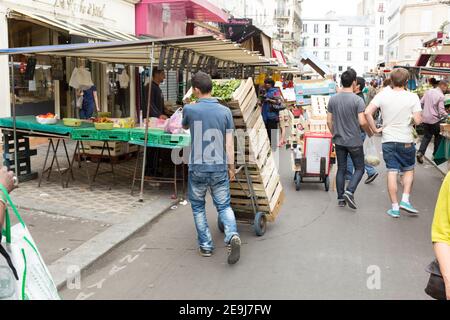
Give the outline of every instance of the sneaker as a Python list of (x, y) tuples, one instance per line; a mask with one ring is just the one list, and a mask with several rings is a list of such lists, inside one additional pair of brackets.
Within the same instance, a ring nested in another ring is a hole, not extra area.
[(199, 252), (201, 256), (206, 257), (211, 257), (212, 255), (212, 250), (205, 249), (201, 248), (199, 248)]
[(366, 179), (365, 184), (369, 184), (373, 182), (379, 175), (379, 173), (376, 173), (370, 176), (368, 176), (367, 181)]
[(357, 208), (356, 203), (354, 199), (354, 197), (351, 193), (347, 192), (345, 192), (344, 197), (344, 199), (347, 205), (351, 208), (356, 210)]
[(410, 203), (402, 202), (400, 204), (400, 208), (406, 211), (411, 214), (416, 215), (420, 212), (419, 211), (413, 207)]
[(421, 164), (425, 163), (424, 162), (424, 155), (422, 153), (418, 152), (417, 155), (417, 161)]
[(233, 265), (237, 263), (239, 261), (240, 257), (241, 240), (240, 240), (239, 236), (233, 236), (228, 247), (228, 264)]
[(387, 214), (393, 218), (400, 218), (400, 211), (396, 211), (392, 209), (391, 209), (387, 211)]
[(338, 206), (341, 207), (346, 207), (346, 201), (344, 200), (339, 200), (338, 202)]

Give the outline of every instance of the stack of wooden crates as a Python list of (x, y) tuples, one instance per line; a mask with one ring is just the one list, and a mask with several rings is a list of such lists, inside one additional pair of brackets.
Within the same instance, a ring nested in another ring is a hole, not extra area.
[[(225, 103), (232, 111), (237, 134), (236, 141), (236, 156), (237, 168), (243, 165), (244, 156), (239, 147), (245, 151), (245, 158), (253, 184), (253, 188), (256, 196), (259, 211), (266, 213), (268, 221), (273, 222), (279, 214), (284, 200), (284, 193), (274, 155), (271, 148), (267, 131), (261, 113), (261, 108), (258, 103), (258, 99), (252, 77), (242, 81), (240, 86), (233, 95), (232, 101)], [(253, 210), (249, 196), (249, 189), (246, 183), (231, 182), (231, 203), (234, 211), (239, 213), (241, 217), (251, 219), (254, 215)], [(237, 175), (238, 181), (245, 181), (246, 177), (243, 169)]]

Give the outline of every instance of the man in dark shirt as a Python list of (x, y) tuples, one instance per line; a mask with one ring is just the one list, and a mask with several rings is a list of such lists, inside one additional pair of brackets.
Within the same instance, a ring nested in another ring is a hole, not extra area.
[[(166, 114), (164, 114), (164, 97), (160, 85), (164, 82), (166, 77), (164, 70), (159, 70), (158, 68), (154, 68), (152, 74), (152, 79), (151, 86), (152, 84), (150, 107), (150, 117), (160, 118), (164, 120), (168, 118)], [(143, 117), (145, 118), (147, 115), (147, 104), (143, 108)]]
[[(164, 97), (161, 89), (160, 84), (164, 82), (165, 78), (165, 71), (154, 67), (152, 74), (152, 87), (150, 105), (150, 117), (159, 118), (165, 120), (169, 118), (164, 112)], [(148, 157), (146, 165), (146, 176), (158, 175), (157, 171), (159, 162), (168, 160), (169, 162), (171, 153), (170, 150), (160, 150), (156, 148), (148, 148)], [(143, 117), (145, 118), (147, 115), (147, 106), (144, 106), (143, 111)], [(159, 186), (156, 183), (155, 186)]]

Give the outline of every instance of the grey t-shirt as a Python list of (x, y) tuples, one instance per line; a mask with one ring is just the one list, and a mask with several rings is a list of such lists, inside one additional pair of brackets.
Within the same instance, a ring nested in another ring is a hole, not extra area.
[(233, 117), (230, 109), (222, 105), (214, 98), (208, 99), (200, 99), (196, 104), (186, 105), (183, 110), (183, 126), (190, 128), (191, 136), (191, 154), (189, 166), (190, 171), (204, 172), (205, 173), (227, 171), (226, 140), (226, 134), (233, 132), (234, 126)]
[(362, 98), (352, 93), (340, 93), (330, 99), (327, 111), (333, 115), (333, 143), (337, 145), (349, 147), (359, 147), (363, 145), (363, 142), (361, 138), (361, 131), (358, 116), (359, 113), (363, 113), (365, 110), (365, 104)]

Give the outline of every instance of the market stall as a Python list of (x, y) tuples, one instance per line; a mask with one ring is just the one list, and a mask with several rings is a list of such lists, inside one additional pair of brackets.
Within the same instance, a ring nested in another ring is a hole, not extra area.
[[(218, 39), (212, 36), (194, 36), (190, 37), (122, 42), (51, 46), (8, 49), (0, 50), (0, 55), (49, 56), (80, 58), (98, 62), (117, 63), (139, 66), (150, 66), (151, 71), (157, 65), (160, 69), (169, 70), (174, 69), (186, 72), (186, 80), (190, 73), (202, 70), (212, 73), (216, 71), (224, 78), (242, 76), (249, 72), (248, 66), (269, 64), (269, 61), (256, 52), (245, 50), (230, 41)], [(137, 181), (141, 181), (141, 193), (140, 198), (142, 201), (145, 178), (145, 165), (147, 158), (147, 147), (166, 145), (163, 141), (169, 141), (169, 146), (173, 147), (172, 138), (159, 140), (155, 143), (151, 141), (153, 130), (149, 126), (149, 122), (145, 121), (144, 128), (131, 130), (142, 130), (143, 139), (139, 146), (144, 146), (141, 178), (137, 177), (137, 169), (133, 181), (133, 186)], [(18, 162), (19, 157), (17, 139), (18, 121), (14, 112), (15, 108), (13, 102), (13, 114), (11, 126), (4, 124), (4, 128), (10, 129), (13, 133), (14, 149), (14, 164)], [(78, 141), (89, 140), (109, 141), (103, 137), (95, 137), (95, 131), (90, 128), (73, 129), (71, 134), (66, 133), (63, 138), (71, 138), (81, 130), (92, 131), (86, 136), (73, 139)], [(29, 133), (46, 135), (54, 131), (43, 125), (38, 131), (25, 124), (25, 130)], [(128, 143), (136, 144), (136, 140), (132, 140), (133, 133), (129, 132), (130, 136)], [(20, 176), (19, 168), (15, 166), (16, 174)], [(151, 96), (151, 86), (149, 86), (149, 96)], [(179, 144), (174, 147), (185, 147)], [(119, 140), (128, 140), (123, 137)], [(148, 113), (145, 118), (150, 118)], [(83, 149), (83, 143), (79, 143)], [(150, 108), (146, 108), (149, 113)]]

